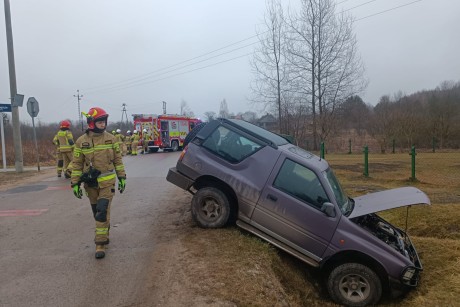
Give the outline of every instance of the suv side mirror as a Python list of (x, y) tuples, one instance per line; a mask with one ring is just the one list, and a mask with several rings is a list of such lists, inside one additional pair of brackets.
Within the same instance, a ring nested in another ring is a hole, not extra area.
[(336, 217), (335, 207), (332, 203), (328, 202), (324, 202), (321, 208), (321, 211), (325, 213), (328, 217)]

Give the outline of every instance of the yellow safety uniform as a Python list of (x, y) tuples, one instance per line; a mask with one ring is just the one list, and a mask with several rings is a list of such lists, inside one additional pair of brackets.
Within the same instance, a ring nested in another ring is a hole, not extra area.
[(57, 135), (57, 133), (53, 139), (53, 144), (55, 145), (56, 153), (56, 159), (57, 163), (56, 168), (58, 177), (61, 177), (61, 175), (63, 167), (63, 158), (61, 153), (59, 149), (59, 145)]
[(110, 212), (111, 202), (115, 192), (115, 184), (117, 178), (126, 178), (126, 175), (123, 163), (119, 144), (114, 136), (106, 131), (98, 133), (88, 130), (85, 134), (78, 138), (75, 144), (71, 182), (72, 185), (79, 183), (83, 174), (90, 172), (91, 169), (95, 169), (101, 173), (98, 176), (95, 184), (84, 183), (84, 188), (89, 199), (96, 222), (95, 235), (95, 242), (97, 246), (109, 244)]
[(115, 135), (116, 140), (119, 145), (122, 155), (123, 156), (127, 155), (126, 154), (126, 150), (124, 142), (125, 140), (125, 136), (120, 133), (116, 132)]
[(133, 155), (137, 155), (138, 153), (138, 145), (140, 138), (138, 134), (136, 133), (131, 136), (131, 143), (132, 141), (131, 148), (131, 154)]
[(129, 134), (125, 136), (125, 144), (127, 152), (127, 154), (131, 155), (132, 151), (132, 145), (131, 134), (130, 136)]
[(72, 154), (74, 146), (73, 136), (70, 130), (64, 129), (60, 129), (54, 138), (57, 140), (56, 143), (59, 144), (59, 152), (61, 153), (63, 162), (62, 170), (66, 176), (67, 177), (69, 177), (69, 173), (68, 171), (69, 165), (72, 160)]

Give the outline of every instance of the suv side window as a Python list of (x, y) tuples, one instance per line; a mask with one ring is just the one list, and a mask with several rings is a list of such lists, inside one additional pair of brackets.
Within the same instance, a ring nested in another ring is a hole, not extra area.
[(231, 163), (237, 163), (241, 161), (258, 150), (263, 146), (256, 143), (237, 132), (227, 129), (226, 127), (220, 126), (202, 143), (202, 146), (225, 159), (226, 160)]
[(324, 189), (315, 173), (309, 169), (291, 160), (286, 159), (283, 164), (274, 182), (274, 187), (299, 199), (319, 209), (321, 209), (323, 202), (329, 202), (329, 200)]

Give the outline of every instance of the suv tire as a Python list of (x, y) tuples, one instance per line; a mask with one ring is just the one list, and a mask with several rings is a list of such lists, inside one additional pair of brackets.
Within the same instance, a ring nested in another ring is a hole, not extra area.
[(187, 146), (190, 141), (193, 140), (193, 139), (196, 135), (206, 124), (207, 123), (203, 122), (195, 126), (186, 136), (183, 143), (183, 147)]
[(363, 306), (376, 304), (379, 300), (382, 293), (382, 287), (380, 279), (374, 271), (364, 265), (356, 263), (345, 263), (334, 268), (329, 275), (327, 283), (328, 292), (336, 303), (347, 306)]
[(205, 187), (198, 190), (192, 198), (191, 207), (192, 216), (195, 222), (202, 228), (220, 228), (224, 226), (228, 223), (230, 215), (230, 205), (227, 196), (219, 189), (212, 187)]

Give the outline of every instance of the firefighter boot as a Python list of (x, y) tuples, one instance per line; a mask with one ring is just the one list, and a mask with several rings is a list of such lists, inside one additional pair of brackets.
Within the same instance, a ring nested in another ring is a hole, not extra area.
[(95, 258), (97, 259), (101, 259), (105, 257), (105, 245), (96, 245), (96, 249)]

